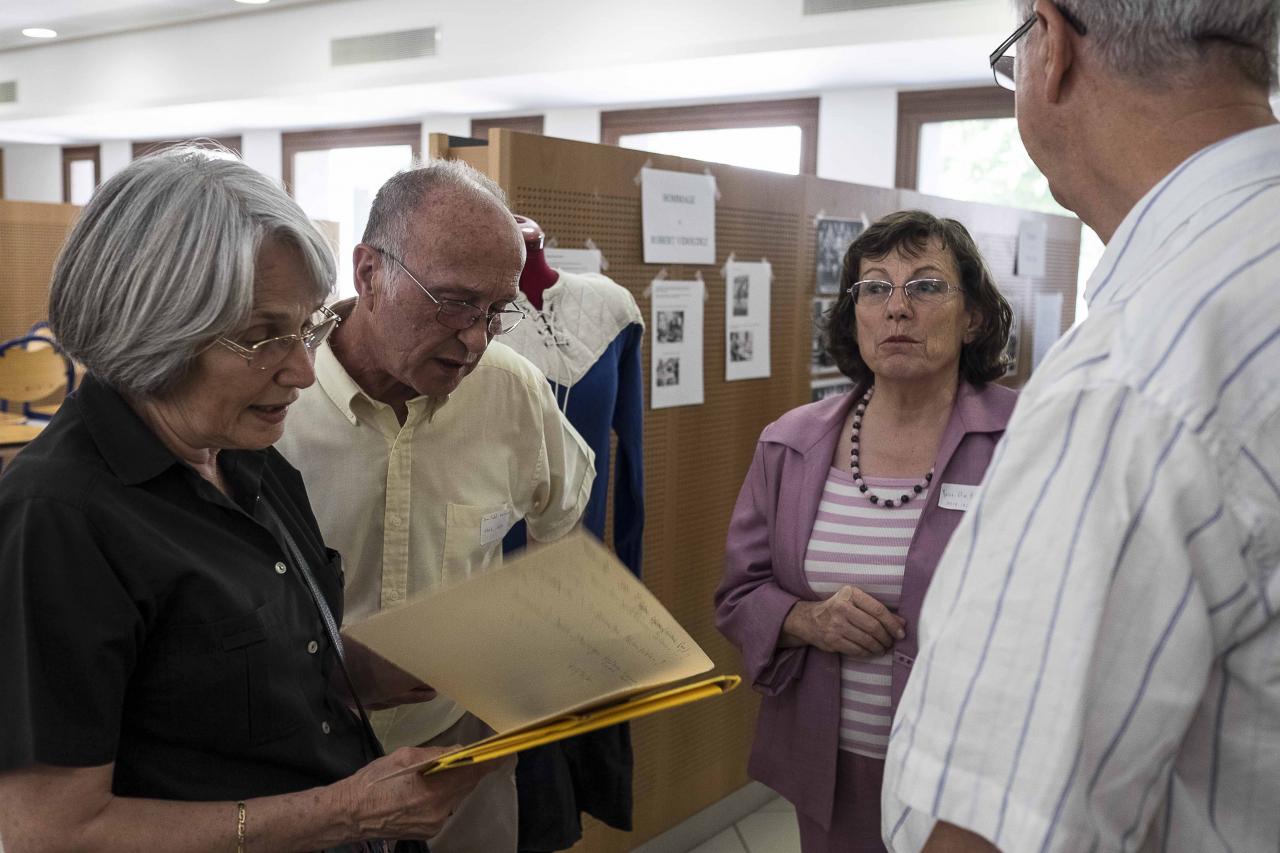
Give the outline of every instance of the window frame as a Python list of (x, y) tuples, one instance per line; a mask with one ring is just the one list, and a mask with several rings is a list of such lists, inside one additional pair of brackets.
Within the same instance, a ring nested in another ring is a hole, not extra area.
[(71, 203), (71, 163), (90, 159), (94, 164), (94, 189), (100, 186), (102, 178), (101, 165), (101, 145), (96, 145), (62, 146), (62, 198), (64, 203)]
[(923, 124), (963, 120), (1014, 118), (1014, 93), (993, 85), (981, 87), (903, 92), (898, 93), (898, 105), (895, 186), (902, 189), (918, 190), (920, 142)]
[(808, 98), (766, 101), (703, 104), (689, 106), (607, 111), (601, 113), (601, 143), (617, 146), (622, 136), (634, 134), (797, 125), (801, 130), (800, 175), (816, 175), (819, 110), (819, 98)]
[(422, 128), (421, 123), (338, 129), (329, 129), (281, 133), (282, 179), (287, 192), (293, 197), (293, 155), (302, 152), (340, 148), (409, 145), (415, 162), (421, 156)]

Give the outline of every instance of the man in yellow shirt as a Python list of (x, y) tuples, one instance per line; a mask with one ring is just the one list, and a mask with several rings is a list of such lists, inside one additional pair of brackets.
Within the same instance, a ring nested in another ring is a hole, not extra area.
[[(524, 260), (524, 244), (498, 187), (480, 173), (458, 162), (435, 161), (392, 177), (375, 197), (362, 243), (353, 251), (357, 297), (332, 307), (344, 319), (316, 356), (317, 383), (301, 393), (278, 448), (301, 470), (325, 540), (342, 553), (346, 569), (345, 618), (349, 623), (500, 563), (503, 535), (523, 517), (534, 540), (549, 541), (563, 536), (580, 521), (594, 478), (593, 454), (559, 411), (549, 384), (536, 366), (494, 339), (523, 318), (512, 306)], [(432, 851), (515, 851), (517, 836), (514, 760), (482, 782), (432, 842)], [(488, 734), (483, 725), (445, 696), (372, 714), (374, 727), (388, 750), (404, 745), (466, 743)]]

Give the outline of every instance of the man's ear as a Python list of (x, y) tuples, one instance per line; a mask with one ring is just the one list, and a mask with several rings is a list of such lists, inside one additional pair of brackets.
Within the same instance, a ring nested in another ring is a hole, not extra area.
[(1041, 45), (1037, 53), (1038, 70), (1043, 76), (1045, 98), (1052, 104), (1060, 101), (1068, 72), (1076, 61), (1075, 48), (1076, 32), (1051, 0), (1036, 0), (1034, 10), (1039, 19)]
[(358, 298), (358, 308), (375, 309), (382, 294), (380, 284), (375, 279), (384, 273), (381, 254), (366, 244), (361, 243), (356, 245), (353, 251), (353, 279)]

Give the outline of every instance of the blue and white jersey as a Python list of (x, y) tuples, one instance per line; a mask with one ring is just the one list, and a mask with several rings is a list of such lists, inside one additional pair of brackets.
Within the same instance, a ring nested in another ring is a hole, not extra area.
[(1280, 843), (1280, 384), (1280, 125), (1232, 137), (1193, 155), (1151, 190), (1120, 224), (1088, 286), (1089, 319), (1058, 343), (1024, 391), (980, 495), (956, 532), (933, 579), (920, 621), (922, 651), (896, 717), (884, 776), (883, 831), (890, 850), (919, 850), (937, 818), (970, 829), (1007, 851), (1275, 851)]

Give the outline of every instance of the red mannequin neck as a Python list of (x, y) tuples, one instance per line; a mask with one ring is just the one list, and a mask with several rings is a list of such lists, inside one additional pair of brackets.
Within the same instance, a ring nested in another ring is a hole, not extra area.
[(544, 231), (532, 220), (517, 214), (516, 219), (526, 247), (526, 261), (520, 276), (519, 287), (535, 308), (541, 310), (543, 306), (543, 293), (558, 281), (559, 274), (548, 265), (543, 249)]

